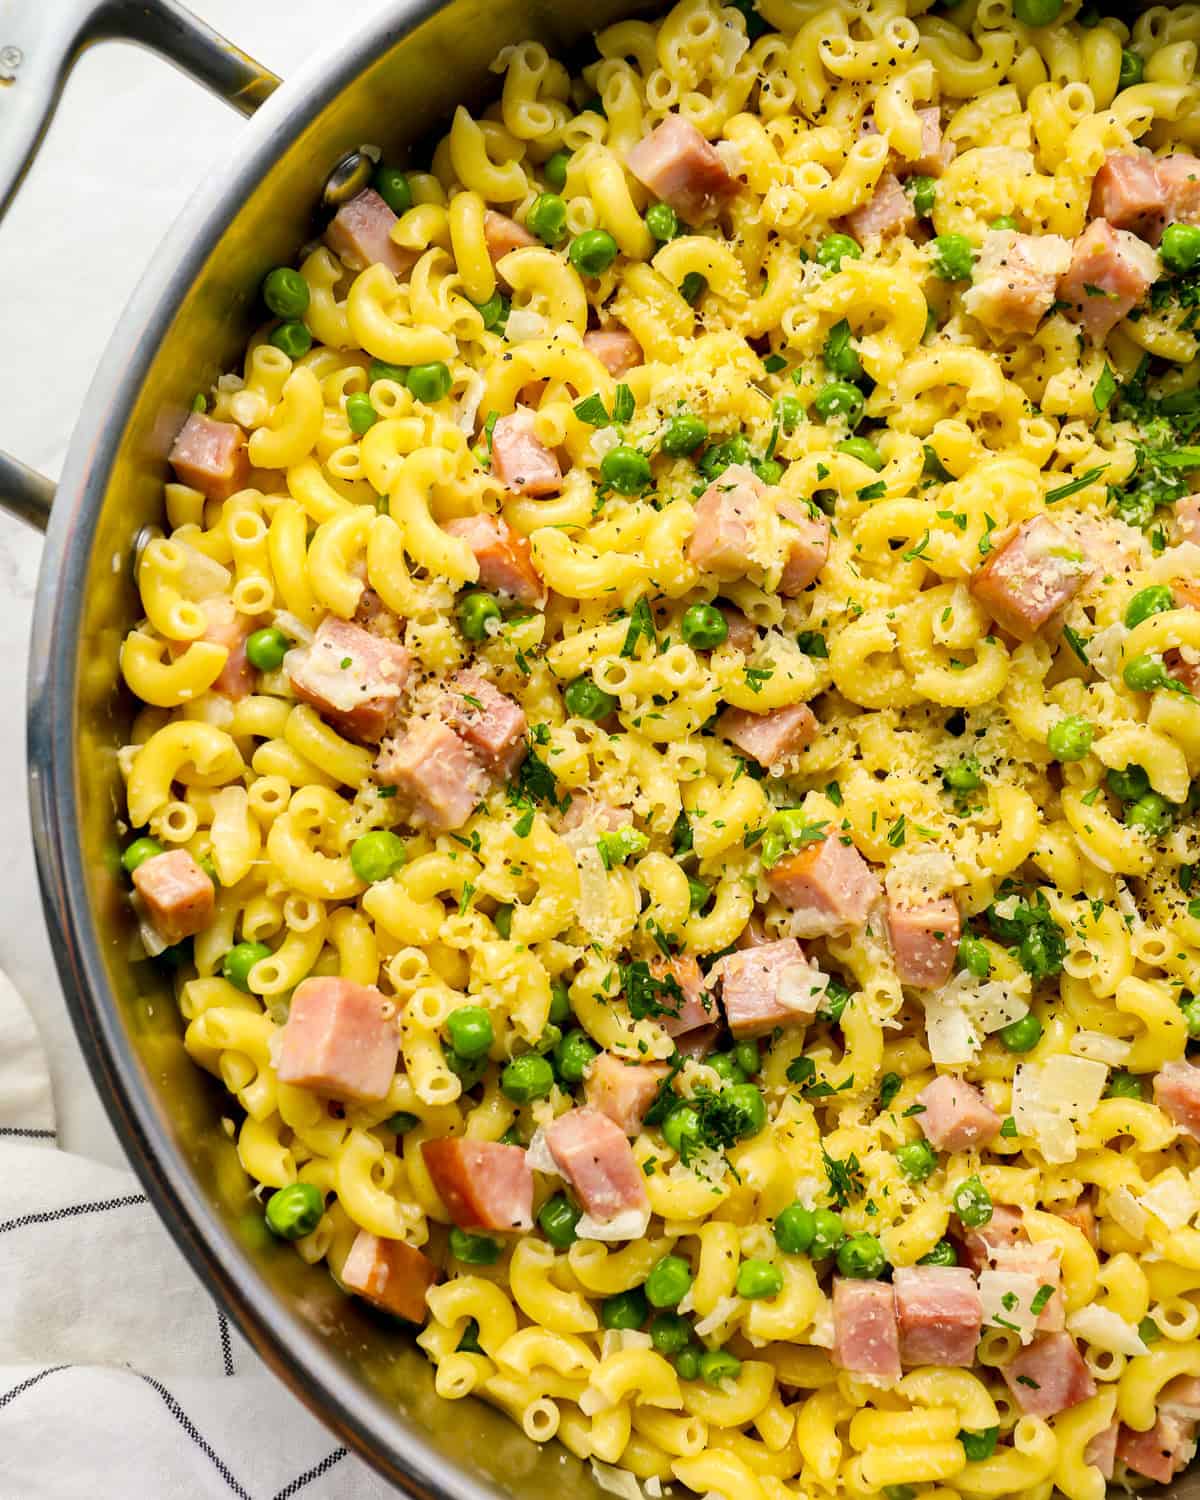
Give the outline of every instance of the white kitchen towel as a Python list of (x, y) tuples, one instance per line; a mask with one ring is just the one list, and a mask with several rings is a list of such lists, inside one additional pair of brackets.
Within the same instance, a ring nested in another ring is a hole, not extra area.
[(49, 1074), (32, 1019), (12, 984), (0, 973), (0, 1500), (386, 1500), (398, 1493), (340, 1445), (263, 1367), (204, 1291), (159, 1222), (134, 1175), (56, 1149)]

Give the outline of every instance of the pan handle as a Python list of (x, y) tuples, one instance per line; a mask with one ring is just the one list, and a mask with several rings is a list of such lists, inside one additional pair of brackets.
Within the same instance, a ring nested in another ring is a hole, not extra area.
[[(51, 119), (70, 69), (86, 47), (103, 40), (123, 40), (142, 45), (162, 56), (245, 115), (251, 115), (282, 81), (174, 0), (9, 0), (0, 13), (0, 220), (5, 213), (33, 159)], [(44, 531), (54, 490), (52, 482), (0, 451), (0, 509)]]

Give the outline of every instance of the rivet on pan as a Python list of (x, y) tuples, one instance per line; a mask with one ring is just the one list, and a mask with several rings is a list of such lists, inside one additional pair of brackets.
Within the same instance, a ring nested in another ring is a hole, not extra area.
[(151, 541), (162, 538), (164, 534), (161, 528), (155, 525), (147, 525), (139, 530), (134, 540), (132, 558), (133, 577), (136, 583), (144, 551)]
[(354, 197), (368, 186), (380, 156), (379, 148), (367, 144), (341, 158), (327, 177), (321, 196), (321, 206), (326, 213), (333, 214), (340, 206)]
[(23, 54), (20, 48), (12, 45), (0, 46), (0, 79), (11, 81), (15, 76), (23, 61)]

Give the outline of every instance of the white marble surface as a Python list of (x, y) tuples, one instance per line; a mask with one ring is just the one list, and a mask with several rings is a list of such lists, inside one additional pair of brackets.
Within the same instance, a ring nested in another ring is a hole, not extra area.
[[(151, 54), (113, 43), (94, 48), (78, 63), (37, 162), (0, 229), (0, 319), (4, 352), (0, 362), (0, 446), (51, 476), (57, 476), (96, 364), (132, 291), (166, 229), (200, 183), (207, 168), (233, 145), (242, 123), (238, 115)], [(28, 1000), (52, 1060), (61, 1146), (117, 1166), (124, 1159), (79, 1057), (51, 958), (37, 891), (25, 791), (25, 668), (41, 542), (33, 532), (0, 515), (0, 844), (5, 866), (5, 894), (0, 906), (0, 964)], [(282, 76), (389, 0), (191, 0), (192, 9)]]

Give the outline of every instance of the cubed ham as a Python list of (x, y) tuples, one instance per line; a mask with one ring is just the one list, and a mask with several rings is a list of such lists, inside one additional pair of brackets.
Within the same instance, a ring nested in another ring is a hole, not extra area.
[(557, 456), (535, 436), (533, 411), (519, 407), (515, 412), (498, 420), (495, 424), (492, 436), (492, 465), (495, 476), (509, 491), (535, 497), (558, 493), (562, 485), (562, 473)]
[(438, 1281), (438, 1267), (420, 1251), (400, 1240), (383, 1239), (360, 1229), (342, 1266), (340, 1280), (343, 1286), (390, 1314), (414, 1323), (422, 1323), (426, 1315), (426, 1293)]
[(1175, 1061), (1164, 1066), (1155, 1077), (1153, 1088), (1155, 1102), (1183, 1132), (1200, 1141), (1200, 1068), (1184, 1061)]
[(1000, 1371), (1020, 1410), (1027, 1415), (1049, 1418), (1092, 1397), (1096, 1392), (1096, 1386), (1071, 1336), (1064, 1332), (1039, 1334), (1029, 1345), (1021, 1349)]
[(1037, 515), (1021, 523), (1013, 534), (989, 555), (985, 564), (970, 578), (970, 592), (1005, 631), (1023, 641), (1031, 640), (1048, 621), (1074, 597), (1092, 569), (1074, 540), (1045, 515)]
[(612, 376), (618, 379), (644, 362), (644, 356), (640, 345), (633, 335), (622, 327), (608, 330), (595, 330), (585, 333), (583, 340), (584, 348), (601, 362)]
[(532, 1226), (533, 1174), (523, 1147), (464, 1137), (450, 1137), (421, 1142), (422, 1158), (435, 1188), (455, 1224), (462, 1229), (513, 1232), (528, 1231)]
[(1172, 1379), (1160, 1390), (1158, 1400), (1158, 1411), (1169, 1413), (1181, 1419), (1195, 1422), (1200, 1420), (1200, 1378), (1182, 1374)]
[(901, 1377), (899, 1330), (892, 1287), (884, 1282), (873, 1280), (857, 1280), (835, 1277), (833, 1284), (834, 1347), (832, 1357), (836, 1365), (872, 1383), (888, 1385), (896, 1383)]
[(143, 860), (133, 871), (132, 881), (149, 921), (162, 941), (170, 946), (203, 930), (211, 919), (215, 901), (215, 889), (212, 881), (187, 850), (173, 849)]
[[(679, 987), (682, 997), (674, 1014), (668, 1013), (657, 1017), (670, 1037), (679, 1037), (712, 1023), (718, 1015), (717, 1006), (695, 958), (689, 955), (670, 958), (656, 957), (650, 960), (650, 970), (653, 977), (660, 981), (669, 976)], [(659, 1002), (665, 1006), (672, 1004), (665, 995)]]
[(1082, 1195), (1074, 1204), (1068, 1207), (1060, 1207), (1053, 1210), (1056, 1215), (1082, 1232), (1094, 1249), (1099, 1248), (1098, 1229), (1094, 1205), (1091, 1199)]
[(991, 230), (985, 235), (970, 288), (963, 295), (964, 309), (995, 333), (1033, 333), (1055, 301), (1058, 279), (1069, 269), (1072, 255), (1071, 245), (1063, 236), (1021, 234), (1010, 230)]
[(1058, 299), (1066, 304), (1066, 313), (1080, 323), (1088, 334), (1098, 342), (1142, 300), (1150, 286), (1161, 273), (1157, 253), (1129, 230), (1114, 229), (1105, 219), (1095, 219), (1074, 243), (1070, 268), (1058, 281)]
[(296, 696), (315, 707), (319, 713), (346, 734), (360, 741), (378, 742), (398, 710), (411, 667), (411, 655), (402, 645), (331, 615), (324, 617), (310, 645), (289, 651), (283, 665)]
[(1116, 1457), (1134, 1472), (1161, 1484), (1167, 1484), (1191, 1462), (1196, 1450), (1195, 1423), (1160, 1410), (1153, 1428), (1140, 1433), (1122, 1424), (1116, 1443)]
[(1164, 194), (1165, 202), (1162, 222), (1200, 223), (1200, 159), (1188, 154), (1175, 153), (1159, 159), (1156, 164), (1156, 173)]
[(461, 670), (450, 680), (449, 691), (440, 702), (440, 711), (444, 719), (461, 739), (470, 747), (478, 761), (490, 774), (507, 779), (525, 757), (527, 720), (523, 710), (515, 700), (496, 689), (493, 684), (476, 672)]
[(795, 762), (799, 754), (816, 736), (819, 730), (818, 721), (806, 703), (798, 703), (759, 714), (735, 708), (727, 708), (717, 719), (716, 731), (762, 766), (768, 769)]
[(988, 1145), (998, 1132), (1001, 1121), (980, 1090), (964, 1079), (948, 1074), (941, 1074), (917, 1094), (917, 1100), (925, 1109), (916, 1119), (926, 1139), (939, 1150), (958, 1152)]
[(955, 146), (943, 135), (940, 109), (934, 105), (916, 110), (916, 114), (921, 123), (921, 155), (914, 161), (905, 163), (903, 170), (911, 174), (940, 177), (955, 157)]
[(991, 1218), (987, 1224), (964, 1234), (962, 1238), (964, 1260), (971, 1270), (977, 1273), (988, 1268), (995, 1268), (1001, 1255), (1008, 1247), (1028, 1241), (1021, 1210), (1006, 1204), (995, 1204)]
[(1179, 543), (1191, 542), (1200, 544), (1200, 494), (1193, 494), (1178, 500), (1175, 505), (1174, 522), (1175, 540)]
[(808, 937), (830, 935), (862, 927), (882, 893), (878, 880), (853, 844), (843, 842), (839, 834), (829, 834), (821, 841), (808, 843), (796, 852), (785, 856), (765, 876), (772, 893), (793, 912), (790, 927), (798, 936)]
[(817, 1013), (828, 986), (828, 976), (809, 960), (795, 937), (736, 951), (720, 961), (722, 996), (728, 1026), (736, 1039), (763, 1034), (777, 1026), (807, 1022)]
[(701, 1027), (680, 1036), (677, 1040), (677, 1050), (682, 1057), (703, 1061), (714, 1049), (720, 1034), (720, 1029), (716, 1024)]
[(399, 1048), (399, 1034), (393, 1014), (394, 1006), (374, 986), (364, 986), (338, 976), (306, 979), (294, 990), (279, 1049), (276, 1070), (279, 1080), (344, 1102), (375, 1101), (385, 1097), (395, 1075)]
[(1147, 237), (1154, 233), (1166, 206), (1167, 195), (1158, 171), (1158, 162), (1150, 153), (1109, 152), (1093, 180), (1088, 218), (1105, 220), (1115, 228), (1128, 230)]
[(958, 944), (961, 934), (961, 916), (956, 902), (949, 897), (914, 905), (905, 904), (889, 893), (887, 900), (887, 927), (897, 975), (902, 984), (923, 989), (937, 989), (949, 982), (954, 970)]
[(355, 611), (352, 622), (372, 634), (397, 642), (401, 633), (401, 620), (389, 609), (376, 591), (370, 588), (364, 588)]
[(752, 652), (758, 640), (758, 627), (740, 611), (731, 606), (721, 605), (720, 610), (728, 629), (726, 644), (748, 656)]
[(573, 1109), (553, 1120), (545, 1129), (545, 1141), (558, 1168), (569, 1181), (588, 1215), (599, 1223), (608, 1223), (625, 1214), (648, 1213), (649, 1205), (643, 1177), (625, 1133), (606, 1115), (587, 1107)]
[(843, 226), (848, 233), (861, 243), (875, 237), (886, 237), (899, 233), (911, 233), (917, 223), (917, 217), (910, 198), (895, 175), (891, 171), (881, 174), (871, 199), (843, 217)]
[(224, 598), (213, 598), (202, 605), (208, 622), (202, 639), (226, 648), (229, 654), (225, 663), (211, 690), (238, 702), (250, 694), (255, 684), (255, 669), (250, 665), (246, 653), (246, 642), (254, 627), (253, 622), (234, 608), (232, 601)]
[(213, 419), (201, 413), (192, 413), (175, 439), (167, 458), (180, 482), (203, 493), (208, 500), (223, 501), (248, 485), (250, 470), (245, 434), (237, 424)]
[(606, 1116), (628, 1136), (636, 1136), (640, 1131), (645, 1114), (656, 1097), (660, 1084), (669, 1071), (665, 1063), (628, 1063), (611, 1053), (603, 1052), (596, 1057), (589, 1068), (585, 1082), (585, 1096), (588, 1107)]
[(969, 1366), (973, 1364), (983, 1318), (983, 1304), (971, 1270), (960, 1266), (917, 1266), (894, 1269), (893, 1284), (900, 1335), (901, 1363), (906, 1366)]
[(397, 245), (391, 238), (391, 232), (399, 219), (375, 189), (367, 188), (341, 206), (326, 229), (324, 236), (326, 244), (350, 271), (359, 272), (376, 263), (381, 263), (397, 277), (405, 277), (417, 259), (416, 254)]
[(541, 243), (535, 235), (511, 218), (489, 208), (484, 214), (484, 234), (488, 255), (494, 264), (514, 250), (536, 247)]
[(1085, 1463), (1097, 1467), (1106, 1481), (1112, 1479), (1116, 1456), (1116, 1448), (1120, 1426), (1118, 1422), (1114, 1421), (1102, 1431), (1090, 1439), (1085, 1446), (1083, 1455)]
[(828, 518), (823, 515), (813, 515), (804, 507), (781, 499), (777, 504), (784, 549), (783, 568), (778, 586), (779, 594), (791, 597), (797, 596), (813, 583), (828, 560), (831, 530)]
[(482, 588), (502, 595), (520, 604), (535, 608), (544, 608), (547, 596), (546, 585), (534, 566), (530, 547), (526, 538), (513, 530), (504, 519), (480, 514), (451, 520), (443, 528), (447, 533), (465, 540), (479, 564), (479, 582)]
[(1195, 696), (1200, 696), (1200, 653), (1190, 648), (1168, 650), (1163, 655), (1163, 662), (1167, 675), (1170, 679), (1183, 685), (1184, 689)]
[(763, 516), (763, 498), (766, 488), (758, 477), (745, 465), (733, 464), (709, 485), (695, 506), (693, 532), (687, 543), (687, 558), (700, 570), (729, 581), (743, 577), (755, 563), (756, 536)]
[(573, 792), (570, 797), (569, 804), (561, 819), (561, 832), (565, 834), (583, 828), (596, 832), (615, 832), (621, 828), (631, 826), (634, 817), (629, 807), (616, 807), (582, 792)]
[(724, 201), (738, 192), (740, 184), (727, 170), (719, 154), (692, 123), (677, 114), (668, 114), (653, 130), (627, 152), (626, 163), (629, 170), (652, 194), (667, 204), (689, 225), (698, 223), (714, 214)]
[(436, 831), (449, 831), (462, 826), (488, 791), (488, 776), (470, 747), (445, 723), (434, 718), (411, 718), (401, 735), (384, 743), (374, 769), (379, 783), (396, 787), (399, 799), (411, 809), (412, 821)]

